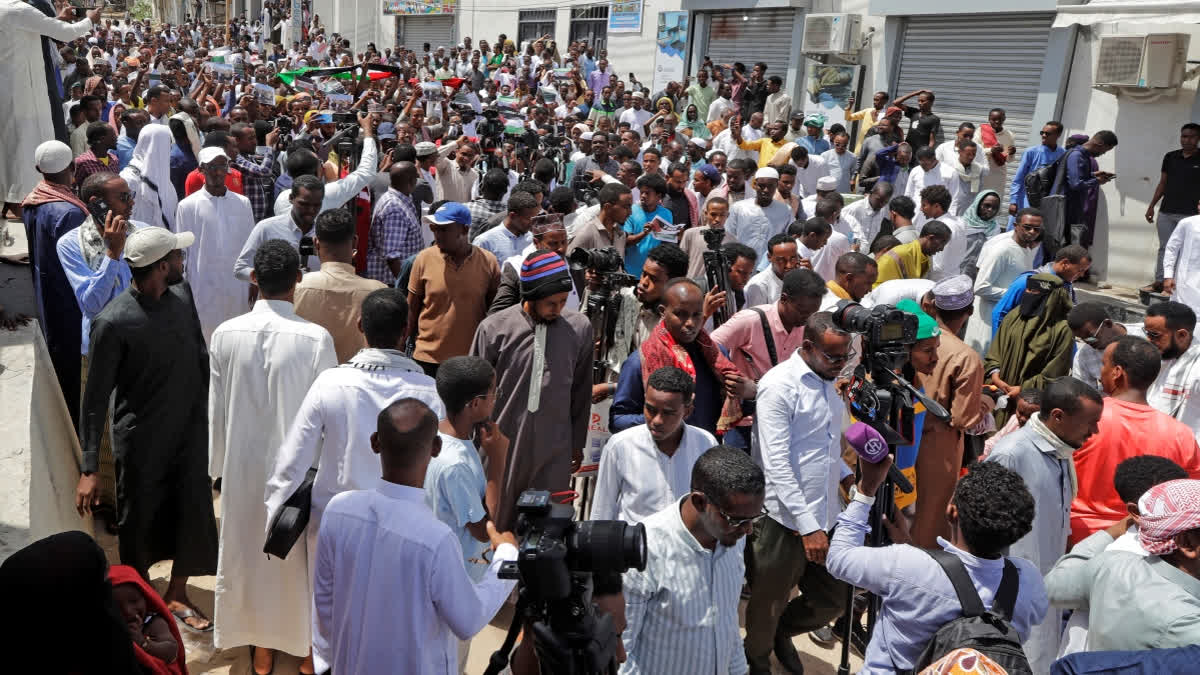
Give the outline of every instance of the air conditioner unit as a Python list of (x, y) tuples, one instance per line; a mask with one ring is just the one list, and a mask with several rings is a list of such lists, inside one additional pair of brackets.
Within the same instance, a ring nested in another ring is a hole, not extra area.
[(809, 14), (805, 16), (805, 21), (802, 52), (809, 53), (841, 54), (858, 52), (861, 45), (861, 15), (853, 14)]
[(1101, 36), (1095, 76), (1094, 86), (1113, 86), (1143, 88), (1167, 88), (1179, 86), (1183, 81), (1190, 35), (1181, 33), (1160, 33), (1153, 34)]

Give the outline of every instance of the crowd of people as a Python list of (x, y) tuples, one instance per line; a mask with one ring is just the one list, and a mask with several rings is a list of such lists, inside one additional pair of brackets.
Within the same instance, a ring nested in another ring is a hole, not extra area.
[[(94, 541), (68, 533), (35, 543), (0, 566), (0, 587), (40, 605), (71, 590), (92, 635), (68, 672), (187, 672), (179, 631), (211, 633), (218, 649), (252, 645), (254, 673), (269, 674), (279, 651), (305, 658), (300, 673), (462, 673), (473, 637), (496, 615), (516, 585), (497, 571), (517, 556), (518, 497), (533, 488), (567, 500), (589, 480), (578, 516), (645, 524), (646, 567), (597, 578), (591, 599), (621, 635), (615, 654), (623, 674), (804, 672), (793, 637), (831, 645), (848, 633), (867, 673), (916, 672), (969, 658), (1020, 673), (1151, 658), (1166, 672), (1184, 672), (1195, 658), (1172, 648), (1200, 643), (1200, 349), (1195, 333), (1200, 294), (1200, 125), (1185, 124), (1146, 217), (1159, 223), (1159, 301), (1138, 325), (1116, 322), (1105, 304), (1078, 300), (1074, 286), (1089, 275), (1098, 186), (1113, 178), (1095, 160), (1118, 145), (1110, 130), (1065, 138), (1062, 123), (1047, 121), (1036, 145), (1018, 149), (1001, 107), (944, 139), (934, 91), (874, 95), (871, 108), (846, 107), (848, 128), (798, 110), (766, 64), (712, 63), (656, 93), (618, 72), (591, 44), (463, 38), (459, 45), (355, 46), (305, 13), (297, 36), (286, 6), (270, 3), (254, 21), (170, 26), (0, 0), (0, 37), (25, 40), (19, 58), (1, 66), (30, 76), (5, 122), (4, 207), (25, 222), (41, 332), (82, 447), (76, 507), (119, 536), (120, 563), (105, 575)], [(896, 307), (916, 326), (897, 372), (948, 413), (918, 407), (895, 452), (881, 463), (855, 462), (852, 401), (871, 353), (842, 320), (846, 303)], [(996, 613), (1021, 647), (1010, 653), (929, 648), (972, 605)], [(262, 554), (278, 517), (309, 493), (308, 526), (285, 558)], [(55, 641), (45, 609), (3, 632), (29, 648)], [(189, 576), (216, 575), (215, 613), (207, 617), (188, 595)], [(512, 673), (538, 673), (540, 652), (528, 629), (511, 663)], [(866, 545), (874, 511), (884, 513), (889, 551)], [(173, 561), (162, 596), (145, 583), (150, 565)], [(894, 465), (916, 490), (880, 491)], [(882, 602), (869, 634), (860, 619), (867, 602)]]

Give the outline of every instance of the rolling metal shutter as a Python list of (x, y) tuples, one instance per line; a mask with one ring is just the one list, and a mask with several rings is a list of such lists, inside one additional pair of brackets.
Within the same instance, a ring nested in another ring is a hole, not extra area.
[[(933, 111), (940, 117), (945, 139), (951, 139), (960, 122), (969, 121), (978, 126), (985, 123), (991, 107), (1003, 107), (1006, 112), (1005, 128), (1013, 134), (1019, 152), (1026, 147), (1040, 143), (1036, 133), (1047, 120), (1032, 120), (1036, 102), (1053, 14), (1021, 14), (914, 16), (905, 21), (899, 65), (893, 95), (902, 95), (918, 89), (930, 89), (936, 96)], [(1007, 161), (1008, 186), (1021, 158), (1015, 157)], [(915, 106), (915, 98), (908, 103)]]
[(755, 62), (762, 61), (768, 65), (767, 75), (786, 77), (791, 49), (793, 27), (797, 14), (796, 9), (784, 8), (718, 12), (712, 13), (705, 54), (716, 64), (731, 64), (737, 60), (746, 66), (748, 76)]
[(414, 52), (420, 52), (423, 43), (428, 42), (431, 46), (431, 50), (436, 50), (439, 45), (452, 49), (456, 43), (454, 36), (454, 15), (445, 15), (443, 16), (401, 16), (397, 31), (396, 46), (403, 45)]

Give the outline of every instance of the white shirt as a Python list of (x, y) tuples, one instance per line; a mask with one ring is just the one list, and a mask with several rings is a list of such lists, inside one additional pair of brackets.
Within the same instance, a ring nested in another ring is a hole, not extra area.
[(682, 437), (675, 453), (669, 457), (659, 450), (646, 425), (642, 424), (614, 434), (604, 446), (601, 454), (590, 519), (595, 520), (622, 520), (632, 523), (640, 522), (674, 503), (681, 497), (689, 493), (692, 469), (699, 456), (717, 444), (715, 438), (705, 430), (684, 424)]
[[(952, 235), (950, 240), (942, 251), (932, 256), (931, 268), (928, 274), (928, 278), (937, 281), (953, 276), (958, 275), (967, 252), (967, 238), (966, 227), (959, 218), (946, 213), (936, 219), (949, 227)], [(930, 219), (924, 219), (919, 227)]]
[(641, 136), (645, 135), (644, 126), (654, 114), (649, 111), (644, 109), (639, 110), (631, 108), (624, 111), (617, 122), (626, 122), (630, 124), (630, 130), (634, 131)]
[(837, 259), (843, 254), (852, 250), (849, 239), (839, 232), (833, 230), (826, 244), (822, 248), (815, 250), (808, 249), (797, 237), (798, 254), (801, 258), (809, 260), (813, 270), (826, 281), (834, 279)]
[(830, 149), (821, 154), (821, 156), (828, 168), (828, 174), (838, 180), (837, 192), (846, 193), (851, 192), (850, 183), (857, 166), (857, 160), (855, 155), (848, 151), (838, 154), (836, 150)]
[(329, 645), (333, 673), (404, 673), (410, 675), (448, 675), (458, 672), (458, 640), (469, 640), (493, 618), (513, 588), (516, 580), (499, 580), (496, 574), (502, 563), (517, 559), (517, 549), (510, 544), (499, 545), (483, 582), (472, 583), (461, 562), (462, 553), (454, 534), (426, 506), (423, 490), (374, 479), (372, 489), (343, 493), (332, 501), (320, 530), (314, 581), (314, 601), (318, 632)]
[(928, 279), (895, 279), (884, 282), (870, 292), (862, 299), (861, 304), (868, 308), (878, 305), (894, 305), (904, 299), (910, 299), (919, 303), (921, 298), (932, 289), (936, 282)]
[(497, 260), (503, 261), (519, 253), (532, 243), (532, 235), (529, 231), (522, 235), (512, 233), (505, 224), (501, 224), (479, 235), (472, 243), (477, 246), (490, 252), (495, 256)]
[(921, 190), (927, 187), (935, 185), (944, 185), (948, 182), (942, 166), (940, 163), (927, 172), (917, 164), (910, 170), (907, 185), (904, 191), (904, 195), (912, 199), (919, 207)]
[(1038, 247), (1026, 248), (1016, 243), (1010, 231), (993, 236), (986, 241), (980, 251), (976, 279), (974, 286), (974, 311), (968, 321), (965, 342), (982, 354), (986, 354), (994, 332), (991, 322), (992, 310), (1014, 280), (1023, 272), (1032, 268)]
[[(340, 207), (360, 192), (367, 188), (378, 169), (378, 154), (376, 140), (372, 137), (364, 139), (359, 164), (353, 172), (338, 180), (325, 184), (324, 196), (320, 213)], [(290, 196), (291, 192), (290, 188), (280, 192), (274, 203), (273, 210), (275, 215), (282, 215), (290, 212), (291, 208)]]
[(785, 232), (793, 220), (789, 207), (784, 203), (774, 199), (767, 207), (760, 207), (754, 199), (745, 199), (732, 204), (726, 224), (726, 230), (730, 236), (754, 250), (759, 256), (758, 269), (762, 269), (769, 265), (766, 248), (768, 240), (774, 235)]
[[(250, 232), (233, 267), (235, 278), (250, 283), (250, 274), (253, 269), (253, 261), (258, 248), (267, 241), (274, 239), (280, 239), (290, 242), (299, 250), (299, 245), (304, 234), (294, 222), (290, 210), (286, 213), (266, 218), (258, 222)], [(303, 267), (310, 271), (320, 270), (320, 261), (315, 255), (301, 261)], [(315, 236), (311, 228), (309, 236)]]
[(233, 274), (235, 263), (254, 226), (254, 219), (249, 200), (245, 197), (228, 190), (221, 196), (213, 196), (206, 188), (202, 188), (179, 203), (176, 214), (176, 228), (178, 232), (192, 232), (195, 236), (195, 245), (186, 250), (185, 275), (192, 288), (197, 312), (206, 341), (210, 341), (213, 331), (223, 322), (246, 312), (249, 304), (248, 286)]
[(1191, 346), (1176, 359), (1164, 359), (1158, 376), (1148, 391), (1147, 400), (1152, 407), (1165, 413), (1186, 424), (1194, 431), (1200, 443), (1200, 338), (1193, 336)]
[(710, 123), (721, 119), (722, 114), (733, 105), (729, 99), (718, 96), (714, 99), (709, 108), (706, 123)]
[(1164, 278), (1174, 279), (1176, 287), (1171, 300), (1185, 304), (1200, 315), (1200, 216), (1192, 216), (1183, 219), (1177, 224), (1166, 245), (1163, 257)]
[[(223, 322), (212, 334), (209, 362), (211, 373), (208, 401), (209, 419), (209, 476), (223, 477), (222, 514), (214, 612), (222, 618), (214, 633), (214, 643), (229, 648), (245, 644), (270, 644), (293, 654), (305, 653), (311, 643), (310, 608), (311, 587), (305, 550), (298, 545), (286, 559), (268, 558), (260, 553), (268, 520), (262, 499), (264, 486), (278, 450), (308, 390), (319, 373), (338, 364), (331, 335), (320, 326), (296, 316), (291, 302), (259, 299), (250, 312)], [(268, 623), (260, 619), (266, 611), (273, 617)]]
[(622, 637), (628, 659), (620, 668), (621, 675), (742, 675), (748, 671), (738, 620), (741, 587), (745, 571), (744, 560), (745, 538), (740, 538), (734, 547), (724, 547), (718, 541), (713, 551), (702, 547), (681, 520), (681, 498), (645, 520), (648, 555), (645, 570), (631, 569), (623, 575), (627, 625)]
[(852, 219), (860, 225), (863, 236), (863, 244), (864, 250), (869, 247), (879, 233), (884, 219), (888, 214), (887, 204), (877, 210), (872, 208), (869, 198), (864, 197), (844, 208), (841, 215), (845, 218)]
[(773, 267), (769, 266), (753, 275), (744, 288), (745, 307), (752, 307), (765, 304), (775, 303), (779, 299), (782, 289), (782, 280), (775, 273)]
[(804, 362), (801, 350), (797, 350), (791, 357), (766, 373), (759, 382), (752, 447), (752, 456), (763, 468), (766, 480), (765, 506), (771, 518), (784, 527), (803, 535), (832, 527), (840, 511), (839, 480), (852, 473), (841, 458), (841, 431), (845, 407), (832, 381), (821, 378)]
[(807, 167), (801, 167), (793, 161), (788, 160), (797, 169), (796, 179), (793, 189), (793, 195), (803, 197), (816, 194), (816, 186), (819, 179), (829, 174), (828, 165), (820, 156), (809, 154)]

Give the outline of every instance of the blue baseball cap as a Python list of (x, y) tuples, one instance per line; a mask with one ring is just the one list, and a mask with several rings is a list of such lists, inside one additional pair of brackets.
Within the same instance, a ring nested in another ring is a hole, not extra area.
[(459, 224), (465, 227), (470, 227), (472, 220), (471, 213), (467, 207), (461, 203), (449, 202), (440, 207), (429, 219), (431, 222), (443, 225), (455, 223)]
[(696, 169), (699, 171), (715, 185), (721, 182), (721, 175), (718, 169), (713, 165), (709, 163), (706, 163), (700, 166)]
[(396, 139), (397, 137), (394, 124), (389, 122), (381, 122), (378, 127), (376, 133), (378, 139), (383, 140)]

